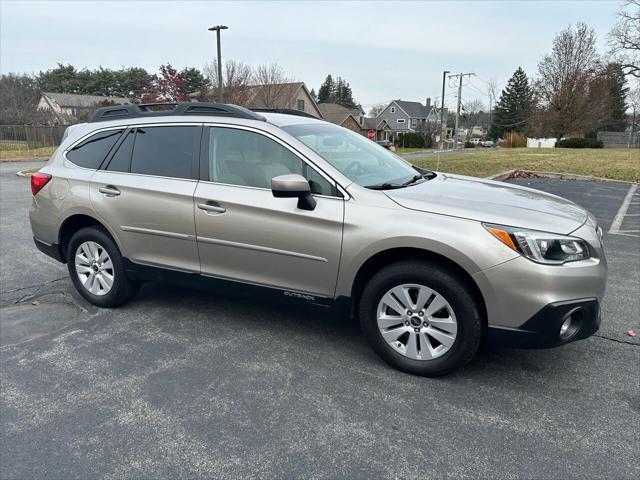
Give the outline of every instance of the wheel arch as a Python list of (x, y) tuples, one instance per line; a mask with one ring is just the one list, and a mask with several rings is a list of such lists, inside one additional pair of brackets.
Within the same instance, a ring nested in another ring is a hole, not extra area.
[(486, 332), (488, 321), (486, 304), (480, 288), (471, 275), (460, 265), (446, 256), (429, 250), (413, 247), (398, 247), (379, 251), (367, 259), (359, 268), (354, 278), (351, 288), (351, 314), (357, 317), (358, 300), (369, 278), (386, 266), (399, 261), (410, 260), (414, 259), (424, 261), (442, 266), (452, 271), (468, 288), (481, 310), (483, 325), (483, 336)]
[(67, 255), (67, 247), (70, 240), (74, 233), (83, 228), (90, 226), (98, 226), (104, 229), (114, 241), (120, 250), (121, 250), (119, 243), (116, 237), (110, 229), (106, 225), (96, 218), (90, 215), (83, 213), (78, 213), (69, 216), (63, 221), (59, 230), (58, 243), (61, 255), (64, 262), (66, 263)]

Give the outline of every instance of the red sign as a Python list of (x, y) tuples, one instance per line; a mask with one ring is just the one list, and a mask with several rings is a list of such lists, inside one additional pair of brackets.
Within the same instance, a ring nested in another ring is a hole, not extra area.
[(368, 131), (368, 137), (370, 140), (374, 140), (375, 138), (375, 130), (371, 129), (369, 130)]

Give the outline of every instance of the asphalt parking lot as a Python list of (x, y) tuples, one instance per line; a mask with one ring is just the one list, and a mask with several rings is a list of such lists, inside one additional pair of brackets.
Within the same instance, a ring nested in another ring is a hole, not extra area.
[(513, 181), (565, 196), (591, 210), (603, 226), (610, 271), (601, 329), (594, 337), (557, 349), (530, 351), (506, 349), (482, 352), (464, 370), (442, 379), (425, 379), (389, 369), (369, 348), (355, 323), (326, 309), (261, 303), (158, 284), (146, 284), (133, 302), (114, 310), (98, 310), (76, 294), (63, 266), (39, 253), (33, 245), (26, 212), (31, 198), (27, 180), (14, 174), (27, 164), (0, 163), (0, 284), (1, 478), (278, 478), (603, 478), (637, 478), (640, 473), (640, 337), (628, 337), (628, 329), (640, 330), (640, 193), (633, 194), (621, 219), (620, 208), (629, 194), (631, 184), (534, 179)]

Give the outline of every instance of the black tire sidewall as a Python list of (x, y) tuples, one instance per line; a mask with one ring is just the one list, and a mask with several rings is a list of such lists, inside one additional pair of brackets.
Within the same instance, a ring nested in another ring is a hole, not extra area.
[[(424, 376), (441, 376), (461, 367), (471, 359), (479, 347), (482, 331), (482, 321), (479, 308), (464, 282), (451, 270), (443, 266), (418, 261), (414, 262), (400, 262), (387, 266), (374, 275), (365, 288), (359, 302), (359, 315), (362, 328), (375, 351), (390, 365), (403, 371)], [(389, 346), (380, 333), (377, 323), (377, 307), (382, 296), (393, 287), (411, 283), (420, 284), (428, 287), (440, 294), (449, 302), (455, 314), (458, 325), (456, 339), (450, 350), (440, 357), (432, 360), (414, 360), (406, 357)]]
[[(69, 274), (74, 285), (80, 294), (91, 303), (100, 307), (114, 307), (126, 302), (135, 291), (136, 284), (126, 277), (123, 261), (119, 249), (108, 233), (103, 229), (99, 227), (86, 227), (77, 231), (72, 237), (69, 242), (67, 250), (67, 262)], [(107, 252), (112, 262), (114, 270), (114, 282), (112, 288), (107, 294), (99, 296), (93, 294), (86, 289), (82, 284), (76, 273), (75, 266), (75, 254), (79, 245), (87, 241), (92, 241), (97, 243), (103, 247)]]

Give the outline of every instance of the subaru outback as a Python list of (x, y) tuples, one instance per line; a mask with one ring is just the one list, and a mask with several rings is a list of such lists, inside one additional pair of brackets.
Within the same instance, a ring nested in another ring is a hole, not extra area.
[(424, 170), (407, 162), (359, 134), (297, 111), (253, 111), (227, 104), (187, 103), (155, 109), (145, 105), (120, 105), (98, 109), (86, 123), (69, 127), (61, 144), (47, 164), (30, 178), (33, 197), (29, 218), (37, 248), (66, 265), (72, 282), (84, 299), (100, 307), (116, 307), (131, 298), (145, 280), (183, 281), (239, 291), (243, 290), (336, 308), (357, 317), (372, 348), (389, 364), (404, 371), (427, 376), (445, 375), (469, 362), (483, 341), (523, 347), (552, 347), (588, 337), (598, 329), (607, 268), (599, 228), (593, 216), (580, 207), (557, 196), (499, 182)]

